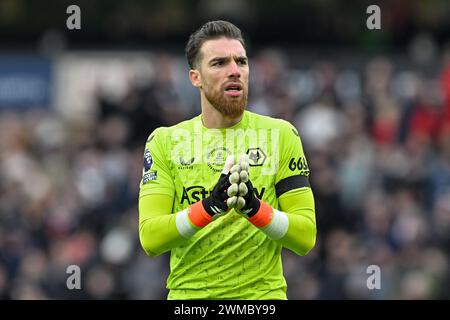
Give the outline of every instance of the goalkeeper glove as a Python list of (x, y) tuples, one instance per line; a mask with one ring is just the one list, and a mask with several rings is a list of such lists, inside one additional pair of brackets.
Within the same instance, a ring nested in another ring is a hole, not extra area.
[(190, 220), (196, 227), (203, 227), (219, 217), (225, 215), (230, 209), (227, 205), (228, 196), (227, 191), (231, 185), (229, 177), (230, 177), (230, 170), (234, 163), (234, 156), (230, 156), (226, 159), (224, 168), (216, 184), (208, 197), (190, 206), (188, 214)]
[(248, 155), (245, 155), (240, 158), (239, 163), (231, 168), (230, 183), (233, 183), (228, 190), (228, 194), (230, 197), (227, 201), (227, 205), (234, 208), (237, 212), (245, 217), (256, 226), (261, 228), (269, 224), (273, 216), (273, 210), (271, 206), (263, 201), (260, 200), (256, 197), (253, 185), (249, 178), (249, 166)]
[(245, 205), (245, 201), (243, 196), (247, 194), (248, 189), (245, 183), (248, 181), (248, 162), (245, 157), (242, 157), (239, 162), (239, 163), (233, 166), (230, 171), (230, 175), (229, 180), (231, 185), (228, 189), (227, 193), (229, 197), (227, 201), (227, 206), (230, 208), (241, 209)]

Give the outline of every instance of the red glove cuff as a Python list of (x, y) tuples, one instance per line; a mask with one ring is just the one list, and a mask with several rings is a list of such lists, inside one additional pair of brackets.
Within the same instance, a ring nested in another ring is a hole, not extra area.
[(249, 221), (257, 227), (260, 228), (267, 226), (271, 221), (273, 217), (273, 208), (268, 204), (263, 201), (260, 200), (260, 207), (257, 213), (250, 218), (249, 217)]
[(212, 218), (205, 210), (203, 206), (202, 201), (198, 201), (189, 207), (188, 212), (188, 216), (190, 221), (196, 226), (202, 228), (209, 224), (212, 220)]

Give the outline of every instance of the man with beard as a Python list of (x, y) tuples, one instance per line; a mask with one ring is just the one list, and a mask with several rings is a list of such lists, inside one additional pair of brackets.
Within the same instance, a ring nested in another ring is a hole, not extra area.
[(139, 205), (139, 234), (142, 247), (149, 256), (156, 256), (170, 250), (170, 274), (167, 281), (168, 299), (286, 299), (286, 282), (283, 276), (281, 253), (283, 246), (299, 255), (306, 255), (315, 245), (316, 233), (314, 198), (308, 181), (309, 171), (298, 132), (289, 122), (246, 111), (249, 75), (249, 64), (241, 31), (234, 25), (225, 21), (213, 21), (205, 24), (191, 35), (186, 47), (186, 55), (190, 67), (189, 76), (191, 82), (200, 92), (201, 114), (171, 127), (160, 127), (150, 134), (145, 147), (143, 177), (140, 184)]

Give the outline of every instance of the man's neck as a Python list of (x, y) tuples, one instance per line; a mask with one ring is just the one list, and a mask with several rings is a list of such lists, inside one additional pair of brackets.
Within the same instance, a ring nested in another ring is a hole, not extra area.
[(216, 129), (227, 128), (231, 127), (238, 123), (242, 118), (243, 114), (236, 118), (230, 118), (223, 115), (216, 109), (212, 106), (208, 105), (202, 105), (202, 112), (201, 116), (203, 124), (206, 128), (212, 129)]

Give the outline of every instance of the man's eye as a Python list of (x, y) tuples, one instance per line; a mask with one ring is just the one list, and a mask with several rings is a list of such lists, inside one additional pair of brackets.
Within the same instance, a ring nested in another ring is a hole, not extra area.
[(213, 66), (222, 66), (224, 64), (223, 61), (218, 61), (214, 63)]
[(246, 65), (247, 63), (248, 62), (244, 59), (240, 60), (237, 62), (241, 65)]

